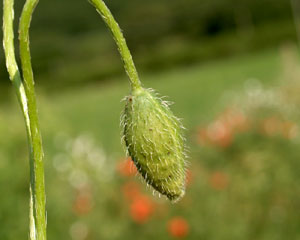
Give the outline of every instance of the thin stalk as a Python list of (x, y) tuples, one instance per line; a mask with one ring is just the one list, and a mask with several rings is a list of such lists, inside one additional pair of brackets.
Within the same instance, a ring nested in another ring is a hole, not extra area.
[(140, 88), (141, 86), (137, 71), (130, 52), (127, 46), (126, 41), (118, 24), (114, 18), (112, 14), (104, 2), (105, 1), (99, 0), (88, 0), (96, 9), (110, 30), (118, 47), (119, 52), (123, 61), (125, 70), (129, 78), (131, 86), (131, 89), (134, 90)]
[(32, 13), (37, 1), (28, 1), (26, 2), (21, 16), (19, 34), (20, 34), (20, 51), (24, 82), (22, 80), (16, 61), (14, 47), (14, 37), (13, 26), (14, 8), (13, 10), (14, 0), (3, 0), (3, 43), (5, 52), (6, 64), (10, 79), (15, 87), (17, 96), (24, 116), (30, 152), (30, 210), (29, 214), (30, 220), (30, 231), (29, 236), (30, 240), (46, 240), (46, 227), (45, 204), (44, 170), (43, 161), (43, 153), (41, 137), (38, 119), (37, 115), (36, 100), (34, 88), (33, 77), (30, 59), (29, 44), (29, 38), (28, 34), (30, 23)]
[(30, 174), (32, 195), (33, 197), (33, 213), (35, 226), (36, 238), (38, 240), (46, 240), (46, 214), (45, 205), (46, 199), (45, 194), (44, 171), (44, 164), (43, 160), (44, 156), (38, 116), (33, 74), (31, 63), (31, 59), (29, 43), (29, 32), (32, 15), (35, 8), (39, 0), (27, 0), (24, 5), (20, 19), (19, 28), (20, 56), (26, 95), (28, 99), (28, 110), (30, 121), (30, 147), (31, 159), (30, 163), (31, 169)]

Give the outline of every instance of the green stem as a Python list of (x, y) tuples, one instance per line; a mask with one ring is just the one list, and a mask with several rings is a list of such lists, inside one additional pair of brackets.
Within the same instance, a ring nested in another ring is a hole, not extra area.
[(102, 0), (89, 0), (90, 3), (95, 7), (110, 30), (118, 47), (119, 52), (123, 61), (125, 69), (130, 81), (131, 85), (131, 89), (134, 90), (140, 88), (141, 86), (137, 71), (130, 52), (127, 46), (126, 41), (118, 24), (114, 18), (112, 14), (108, 8)]
[(31, 169), (31, 183), (33, 206), (33, 219), (35, 224), (36, 240), (46, 240), (46, 214), (45, 205), (46, 199), (45, 194), (44, 171), (44, 165), (43, 160), (44, 156), (41, 137), (35, 93), (33, 73), (31, 64), (31, 60), (29, 42), (29, 30), (33, 12), (39, 0), (26, 0), (20, 19), (19, 28), (20, 54), (23, 75), (25, 91), (28, 98), (28, 109), (30, 121), (30, 145), (31, 159), (30, 163)]
[(30, 24), (31, 16), (37, 1), (26, 0), (20, 21), (19, 35), (20, 37), (20, 51), (24, 82), (22, 80), (16, 61), (14, 47), (14, 40), (13, 23), (14, 9), (13, 11), (14, 0), (3, 0), (3, 42), (5, 53), (7, 67), (10, 79), (15, 87), (17, 95), (25, 120), (30, 153), (30, 214), (30, 240), (46, 240), (45, 192), (44, 181), (43, 151), (37, 112), (36, 101), (29, 49), (29, 35), (28, 33)]

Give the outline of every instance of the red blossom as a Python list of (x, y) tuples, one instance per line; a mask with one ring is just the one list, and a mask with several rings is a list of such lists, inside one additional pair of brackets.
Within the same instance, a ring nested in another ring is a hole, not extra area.
[(129, 157), (125, 159), (127, 160), (122, 159), (117, 166), (117, 169), (120, 174), (121, 175), (125, 177), (133, 176), (137, 173), (137, 169), (130, 157)]
[(197, 142), (200, 144), (210, 144), (225, 148), (231, 145), (234, 139), (235, 133), (246, 131), (249, 127), (249, 122), (245, 115), (242, 112), (235, 109), (228, 109), (222, 113), (219, 117), (205, 128), (199, 128), (197, 135)]
[(73, 212), (78, 215), (85, 215), (89, 213), (92, 209), (93, 205), (92, 197), (91, 194), (87, 193), (79, 193), (76, 198), (74, 202), (73, 203)]
[(221, 115), (220, 119), (223, 119), (223, 122), (226, 122), (229, 127), (235, 132), (241, 132), (246, 130), (249, 128), (249, 124), (248, 120), (244, 114), (240, 111), (236, 109), (228, 109)]
[(130, 206), (130, 213), (133, 220), (138, 223), (141, 224), (145, 223), (149, 218), (152, 214), (154, 210), (154, 204), (148, 197), (143, 195), (139, 195), (138, 197), (134, 198)]
[(211, 142), (216, 145), (225, 148), (232, 144), (233, 138), (233, 132), (231, 127), (225, 122), (218, 120), (209, 126), (207, 132), (208, 130), (208, 136)]
[(187, 221), (184, 218), (180, 217), (173, 217), (168, 223), (168, 224), (167, 228), (170, 235), (177, 238), (183, 238), (187, 236), (189, 232), (189, 225)]
[(122, 187), (122, 191), (127, 200), (133, 201), (131, 200), (133, 200), (141, 195), (140, 188), (138, 184), (136, 182), (130, 181), (131, 182), (126, 182)]
[(203, 128), (198, 130), (197, 142), (202, 145), (203, 144), (209, 144), (218, 146), (223, 148), (227, 147), (232, 143), (233, 139), (233, 133), (229, 127), (222, 122), (218, 120), (210, 124), (207, 128)]

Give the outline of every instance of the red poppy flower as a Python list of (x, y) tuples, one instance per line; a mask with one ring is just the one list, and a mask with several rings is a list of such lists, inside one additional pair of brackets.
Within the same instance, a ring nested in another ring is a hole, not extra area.
[(236, 132), (239, 131), (244, 131), (248, 129), (249, 125), (248, 121), (245, 115), (240, 111), (236, 109), (232, 109), (228, 108), (230, 109), (225, 110), (222, 115), (221, 114), (220, 120), (225, 123)]
[(75, 214), (80, 215), (84, 215), (89, 213), (92, 209), (93, 205), (92, 200), (92, 196), (89, 194), (84, 193), (80, 193), (76, 198), (73, 204), (73, 210)]
[(127, 199), (132, 201), (133, 200), (141, 195), (139, 185), (135, 182), (132, 181), (130, 182), (125, 183), (122, 187), (122, 191), (124, 195), (126, 198)]
[(130, 212), (132, 219), (136, 222), (141, 224), (146, 222), (152, 214), (154, 210), (154, 205), (152, 201), (146, 196), (142, 195), (140, 195), (134, 199), (130, 207)]
[(174, 217), (168, 222), (168, 226), (167, 226), (169, 234), (174, 237), (179, 238), (183, 238), (187, 236), (189, 232), (189, 225), (185, 219), (181, 217)]
[(130, 157), (129, 156), (126, 160), (122, 159), (117, 166), (117, 169), (120, 174), (121, 175), (126, 177), (130, 176), (134, 176), (137, 172), (137, 169)]
[(207, 131), (208, 132), (208, 136), (211, 142), (216, 145), (225, 148), (232, 144), (233, 138), (233, 131), (230, 125), (229, 125), (225, 122), (219, 120), (210, 125)]
[(227, 109), (213, 122), (205, 128), (200, 128), (197, 132), (197, 142), (200, 144), (210, 144), (224, 148), (225, 148), (231, 145), (234, 139), (234, 135), (239, 132), (245, 132), (249, 127), (249, 122), (245, 115), (241, 111), (234, 109)]

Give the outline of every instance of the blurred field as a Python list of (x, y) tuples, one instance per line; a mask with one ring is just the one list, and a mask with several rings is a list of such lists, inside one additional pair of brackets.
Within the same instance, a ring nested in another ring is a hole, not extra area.
[[(278, 47), (284, 41), (296, 41), (297, 37), (290, 1), (284, 0), (245, 0), (241, 1), (231, 0), (173, 0), (171, 5), (169, 0), (132, 0), (128, 1), (114, 0), (107, 3), (122, 28), (139, 71), (160, 71), (198, 63), (262, 50), (266, 48)], [(96, 12), (86, 1), (76, 0), (52, 0), (51, 2), (41, 1), (34, 14), (31, 30), (32, 58), (35, 76), (39, 78), (39, 86), (54, 91), (72, 86), (79, 86), (97, 82), (107, 82), (109, 77), (119, 80), (118, 76), (123, 73), (118, 53), (109, 33), (105, 26)], [(0, 99), (6, 94), (2, 89), (8, 85), (2, 51), (0, 51)], [(16, 1), (16, 23), (24, 1)]]
[[(236, 90), (243, 87), (247, 79), (253, 78), (262, 80), (264, 84), (270, 84), (280, 72), (280, 60), (278, 54), (278, 50), (272, 49), (260, 53), (232, 58), (225, 61), (212, 61), (210, 63), (181, 68), (155, 74), (146, 74), (140, 73), (140, 76), (143, 80), (145, 87), (150, 87), (155, 89), (163, 96), (171, 96), (166, 98), (177, 103), (172, 108), (174, 112), (184, 118), (184, 124), (189, 130), (197, 125), (200, 121), (207, 120), (215, 114), (220, 104), (220, 99), (226, 90)], [(62, 131), (69, 134), (79, 134), (86, 131), (92, 132), (94, 136), (101, 142), (108, 151), (120, 152), (120, 142), (115, 140), (119, 138), (119, 116), (123, 107), (121, 100), (127, 95), (129, 90), (126, 75), (117, 82), (113, 80), (105, 85), (90, 85), (61, 92), (48, 94), (42, 90), (38, 93), (41, 118), (41, 123), (43, 130), (50, 133)], [(7, 120), (7, 115), (13, 118), (8, 122), (22, 122), (16, 103), (15, 101), (12, 108), (12, 104), (4, 105), (1, 110), (2, 121)], [(14, 102), (14, 92), (10, 95)]]
[[(190, 149), (190, 168), (186, 196), (177, 204), (171, 204), (164, 199), (152, 196), (152, 191), (146, 187), (134, 173), (134, 168), (127, 163), (120, 142), (119, 117), (123, 107), (121, 100), (129, 92), (126, 75), (105, 84), (94, 84), (83, 87), (48, 93), (45, 89), (37, 89), (39, 108), (45, 151), (48, 228), (49, 239), (171, 239), (175, 238), (229, 240), (235, 239), (252, 240), (300, 239), (300, 219), (298, 211), (300, 206), (299, 177), (299, 140), (296, 129), (300, 121), (297, 110), (287, 113), (276, 105), (265, 106), (263, 101), (252, 109), (246, 101), (248, 92), (253, 88), (266, 89), (260, 96), (266, 96), (270, 92), (274, 93), (274, 99), (279, 99), (278, 90), (289, 75), (284, 75), (287, 66), (297, 66), (296, 62), (291, 63), (280, 55), (280, 51), (274, 48), (256, 53), (200, 64), (196, 64), (156, 73), (139, 73), (146, 87), (153, 88), (168, 99), (175, 102), (172, 109), (176, 115), (183, 118), (183, 123), (187, 128), (186, 135)], [(13, 93), (9, 94), (11, 100), (0, 105), (0, 190), (0, 239), (23, 239), (27, 234), (28, 218), (28, 156), (23, 120)], [(250, 119), (247, 128), (238, 132), (234, 127), (221, 129), (213, 139), (206, 131), (206, 126), (211, 125), (214, 132), (220, 128), (214, 128), (225, 119), (230, 119), (231, 113), (237, 106), (243, 117), (237, 119)], [(287, 95), (296, 107), (299, 102), (297, 97), (299, 89), (292, 85)], [(261, 122), (271, 119), (272, 132), (259, 131)], [(288, 130), (295, 135), (281, 135), (283, 123), (288, 123)], [(266, 109), (260, 114), (259, 108)], [(250, 103), (256, 102), (250, 99)]]

